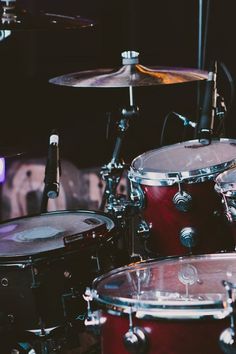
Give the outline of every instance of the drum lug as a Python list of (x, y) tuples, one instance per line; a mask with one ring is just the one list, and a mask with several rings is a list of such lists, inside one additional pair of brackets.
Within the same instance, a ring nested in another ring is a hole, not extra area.
[(147, 341), (146, 335), (142, 329), (138, 327), (134, 327), (132, 330), (130, 330), (124, 335), (123, 339), (126, 350), (131, 353), (145, 353), (147, 349), (148, 342)]
[(192, 207), (192, 199), (191, 195), (184, 191), (180, 191), (176, 193), (173, 198), (173, 202), (177, 210), (181, 211), (182, 212), (188, 212)]
[(132, 202), (133, 200), (134, 205), (142, 209), (145, 207), (145, 195), (140, 185), (138, 184), (131, 183), (131, 195), (130, 195)]
[(179, 235), (181, 243), (184, 247), (191, 248), (195, 247), (197, 244), (198, 239), (197, 234), (197, 232), (195, 228), (191, 227), (186, 227), (181, 230)]
[(139, 224), (137, 230), (138, 235), (143, 239), (145, 239), (145, 240), (149, 238), (150, 234), (150, 226), (148, 224), (145, 220), (142, 220)]
[(123, 339), (124, 344), (127, 351), (131, 353), (145, 353), (147, 350), (148, 344), (147, 337), (143, 329), (139, 327), (133, 327), (132, 312), (132, 308), (129, 313), (129, 331), (124, 334)]

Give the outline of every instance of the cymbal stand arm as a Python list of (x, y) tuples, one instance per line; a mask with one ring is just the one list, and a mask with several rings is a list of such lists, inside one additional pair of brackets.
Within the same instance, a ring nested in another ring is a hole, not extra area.
[[(102, 167), (101, 172), (102, 179), (105, 181), (105, 188), (102, 200), (100, 207), (100, 210), (104, 210), (106, 202), (108, 202), (108, 209), (112, 210), (115, 202), (116, 205), (116, 190), (123, 172), (125, 166), (124, 162), (120, 158), (120, 154), (122, 146), (123, 141), (126, 135), (126, 133), (129, 127), (129, 123), (130, 119), (136, 117), (138, 113), (138, 107), (130, 106), (130, 107), (122, 109), (121, 113), (121, 117), (118, 123), (118, 131), (117, 135), (114, 149), (112, 155), (111, 161), (107, 164)], [(130, 98), (130, 102), (133, 102), (133, 98)]]

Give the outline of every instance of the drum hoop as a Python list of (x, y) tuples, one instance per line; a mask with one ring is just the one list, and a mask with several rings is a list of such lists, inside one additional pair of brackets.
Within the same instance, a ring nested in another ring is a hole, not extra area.
[[(106, 308), (118, 313), (129, 313), (131, 308), (135, 312), (148, 316), (159, 317), (166, 317), (165, 312), (169, 310), (171, 318), (180, 318), (185, 310), (185, 317), (188, 318), (209, 316), (213, 316), (215, 318), (223, 318), (225, 314), (229, 313), (230, 309), (225, 307), (224, 301), (214, 301), (207, 300), (205, 301), (192, 303), (176, 302), (176, 305), (173, 305), (174, 301), (172, 302), (163, 300), (158, 302), (153, 300), (141, 300), (126, 298), (117, 298), (102, 295), (97, 292), (96, 288), (99, 283), (105, 279), (110, 277), (122, 271), (129, 270), (133, 268), (135, 269), (135, 265), (140, 264), (148, 264), (161, 261), (168, 262), (175, 260), (188, 260), (189, 256), (169, 256), (156, 259), (149, 259), (138, 262), (115, 269), (94, 279), (92, 285), (92, 295), (94, 300), (106, 307)], [(232, 258), (232, 253), (215, 253), (213, 254), (204, 254), (191, 256), (192, 261), (193, 260), (213, 259), (219, 257), (222, 259)]]
[(230, 172), (230, 168), (229, 170), (225, 171), (220, 174), (217, 175), (215, 179), (215, 189), (218, 193), (223, 194), (224, 194), (227, 196), (232, 197), (236, 196), (236, 182), (226, 182), (219, 180), (221, 179)]
[[(78, 253), (81, 249), (68, 247), (65, 244), (64, 246), (56, 249), (33, 253), (26, 255), (14, 254), (14, 256), (6, 255), (0, 255), (0, 266), (8, 266), (22, 268), (22, 269), (38, 262), (43, 262), (47, 261), (47, 258), (50, 254), (50, 260), (52, 255), (55, 255), (55, 259), (53, 256), (53, 261), (56, 259), (60, 259), (60, 257), (70, 256), (70, 255)], [(105, 239), (106, 243), (111, 241), (113, 238), (113, 232), (117, 226), (117, 222), (114, 217), (105, 213), (106, 212), (91, 210), (75, 209), (73, 210), (59, 210), (47, 212), (48, 213), (35, 214), (9, 219), (11, 220), (6, 220), (0, 223), (0, 226), (8, 222), (12, 222), (13, 223), (19, 220), (37, 217), (43, 216), (45, 215), (68, 214), (72, 213), (101, 215), (111, 222), (109, 227), (107, 224), (107, 229), (106, 234), (111, 236)], [(103, 244), (102, 243), (101, 239), (99, 244)], [(89, 245), (91, 248), (93, 246)]]
[[(185, 183), (183, 182), (194, 183), (205, 182), (205, 181), (214, 179), (217, 175), (225, 170), (236, 166), (236, 159), (234, 159), (220, 163), (216, 165), (211, 166), (189, 171), (181, 171), (162, 173), (164, 172), (149, 171), (145, 172), (141, 169), (136, 169), (134, 166), (135, 161), (146, 153), (140, 155), (133, 160), (131, 164), (130, 171), (128, 172), (128, 176), (131, 181), (136, 183), (141, 184), (152, 186), (169, 186), (173, 185), (177, 183)], [(223, 143), (235, 143), (236, 145), (236, 140), (230, 139), (220, 139), (219, 141)], [(190, 140), (192, 141), (183, 142), (175, 144), (175, 146), (178, 146), (188, 142), (189, 143), (193, 143), (198, 140)], [(157, 151), (155, 148), (154, 150), (148, 151), (149, 153)], [(158, 150), (165, 149), (163, 148), (158, 149)]]
[[(227, 317), (231, 313), (230, 309), (226, 309), (221, 307), (217, 308), (208, 309), (210, 308), (204, 308), (196, 310), (190, 309), (188, 312), (184, 309), (176, 310), (163, 308), (163, 309), (141, 310), (134, 311), (135, 315), (135, 318), (145, 320), (150, 320), (154, 319), (163, 320), (187, 320), (202, 319), (207, 320), (212, 319), (216, 320), (217, 319), (223, 319)], [(131, 308), (126, 306), (126, 309), (122, 308), (123, 309), (115, 308), (107, 308), (107, 312), (112, 315), (121, 316), (127, 316), (130, 312)], [(134, 310), (133, 306), (131, 310)]]

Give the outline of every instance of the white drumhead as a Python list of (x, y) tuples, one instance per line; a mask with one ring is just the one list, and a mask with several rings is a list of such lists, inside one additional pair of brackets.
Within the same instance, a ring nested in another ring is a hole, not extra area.
[(152, 185), (172, 184), (179, 180), (192, 182), (199, 181), (200, 177), (208, 179), (225, 170), (225, 169), (236, 165), (236, 140), (224, 139), (219, 140), (213, 140), (210, 145), (202, 145), (196, 140), (183, 142), (176, 144), (167, 146), (144, 153), (133, 160), (129, 174), (129, 178), (133, 181), (138, 183)]
[[(76, 210), (74, 211), (58, 211), (32, 216), (28, 216), (14, 219), (0, 223), (0, 257), (4, 258), (9, 257), (13, 259), (18, 256), (30, 256), (61, 249), (65, 249), (65, 239), (70, 239), (78, 236), (85, 247), (88, 240), (91, 242), (89, 235), (94, 232), (94, 244), (96, 241), (96, 230), (104, 226), (105, 233), (109, 233), (115, 226), (111, 218), (105, 215), (105, 213), (99, 213), (91, 211), (81, 210)], [(70, 246), (74, 246), (72, 242)]]

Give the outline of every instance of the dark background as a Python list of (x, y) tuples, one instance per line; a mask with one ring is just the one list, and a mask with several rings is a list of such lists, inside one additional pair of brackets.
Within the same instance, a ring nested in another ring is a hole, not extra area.
[[(0, 98), (1, 112), (0, 146), (16, 147), (25, 151), (29, 157), (45, 156), (47, 152), (49, 134), (53, 128), (58, 128), (60, 135), (60, 152), (62, 157), (71, 160), (80, 168), (98, 166), (105, 163), (110, 159), (114, 141), (115, 122), (119, 115), (119, 110), (128, 104), (128, 89), (95, 89), (91, 88), (79, 89), (58, 86), (47, 83), (50, 78), (76, 71), (106, 67), (117, 68), (121, 67), (121, 52), (125, 50), (136, 50), (140, 52), (140, 63), (147, 66), (198, 67), (198, 0), (146, 0), (122, 0), (118, 1), (104, 0), (48, 0), (41, 1), (31, 0), (17, 3), (32, 11), (42, 10), (67, 15), (78, 15), (96, 20), (96, 25), (91, 28), (72, 30), (16, 31), (9, 37), (0, 43), (0, 76), (1, 94)], [(140, 117), (132, 121), (124, 145), (122, 155), (129, 164), (140, 153), (160, 146), (160, 138), (165, 117), (172, 109), (194, 121), (198, 120), (199, 107), (197, 103), (198, 83), (134, 88), (135, 100), (140, 109)], [(204, 69), (208, 69), (211, 60), (216, 59), (227, 68), (227, 73), (219, 66), (218, 79), (218, 90), (227, 103), (228, 113), (225, 119), (225, 127), (224, 136), (236, 138), (235, 104), (232, 100), (236, 69), (235, 32), (236, 28), (234, 0), (215, 0), (210, 2), (207, 43)], [(165, 127), (163, 145), (193, 138), (195, 133), (191, 127), (184, 128), (181, 121), (171, 116)], [(108, 116), (112, 117), (108, 137), (106, 136)], [(205, 14), (207, 1), (203, 1)], [(200, 88), (203, 93), (204, 86), (201, 82)]]

